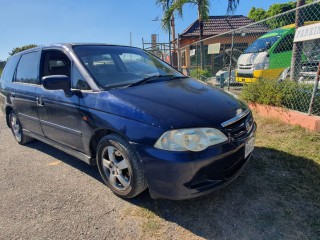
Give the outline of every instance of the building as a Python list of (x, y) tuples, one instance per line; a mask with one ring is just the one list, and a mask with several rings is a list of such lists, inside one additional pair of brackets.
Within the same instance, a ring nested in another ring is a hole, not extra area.
[[(240, 55), (251, 43), (270, 30), (265, 24), (254, 24), (254, 21), (242, 15), (235, 15), (233, 16), (210, 16), (208, 20), (204, 22), (203, 31), (204, 46), (203, 49), (205, 63), (205, 67), (210, 70), (213, 76), (218, 71), (230, 65), (230, 60), (232, 41), (233, 39), (232, 61), (232, 65), (236, 65), (236, 60)], [(182, 33), (179, 37), (179, 44), (181, 64), (182, 69), (189, 70), (198, 67), (200, 63), (200, 56), (199, 52), (200, 48), (199, 39), (199, 21), (196, 20), (186, 29)], [(220, 45), (220, 49), (219, 53), (211, 54), (209, 49), (213, 46), (212, 44)]]

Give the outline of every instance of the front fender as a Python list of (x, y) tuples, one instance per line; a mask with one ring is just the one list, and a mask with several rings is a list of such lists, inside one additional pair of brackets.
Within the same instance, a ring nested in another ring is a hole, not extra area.
[(138, 143), (153, 146), (158, 139), (163, 133), (164, 131), (162, 128), (149, 125), (141, 122), (126, 118), (120, 116), (97, 110), (88, 108), (80, 107), (81, 114), (86, 121), (84, 121), (82, 128), (84, 143), (86, 150), (87, 154), (91, 155), (90, 150), (90, 143), (92, 138), (97, 131), (104, 130), (117, 133), (126, 138), (130, 142)]

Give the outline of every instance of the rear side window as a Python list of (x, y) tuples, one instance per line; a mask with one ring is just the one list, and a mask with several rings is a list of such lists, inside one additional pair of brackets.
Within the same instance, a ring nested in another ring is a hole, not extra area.
[(19, 62), (16, 75), (16, 82), (26, 83), (33, 84), (38, 84), (40, 83), (39, 78), (39, 72), (38, 68), (39, 64), (40, 50), (36, 52), (29, 53), (22, 55), (22, 56)]
[(18, 62), (20, 58), (20, 55), (15, 55), (10, 58), (5, 66), (4, 70), (1, 77), (4, 82), (12, 82), (15, 70)]

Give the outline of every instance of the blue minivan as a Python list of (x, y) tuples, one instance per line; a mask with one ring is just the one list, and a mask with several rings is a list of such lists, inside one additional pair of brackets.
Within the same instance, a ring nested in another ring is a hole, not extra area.
[(256, 127), (252, 114), (247, 105), (228, 93), (222, 90), (185, 76), (153, 55), (138, 48), (100, 44), (56, 44), (27, 50), (12, 56), (6, 65), (1, 77), (0, 86), (0, 104), (13, 135), (19, 144), (26, 144), (36, 139), (51, 145), (92, 165), (97, 165), (104, 183), (117, 195), (124, 198), (130, 198), (136, 196), (148, 188), (152, 198), (185, 199), (203, 195), (227, 184), (237, 177), (247, 164), (253, 150)]

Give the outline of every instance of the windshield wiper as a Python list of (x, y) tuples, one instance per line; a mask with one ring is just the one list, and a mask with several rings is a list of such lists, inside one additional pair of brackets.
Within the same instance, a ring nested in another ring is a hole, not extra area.
[(161, 78), (168, 77), (170, 78), (170, 80), (175, 76), (173, 75), (152, 75), (154, 76), (147, 77), (140, 80), (134, 83), (127, 85), (127, 87), (138, 86), (136, 85), (141, 85), (157, 78)]

